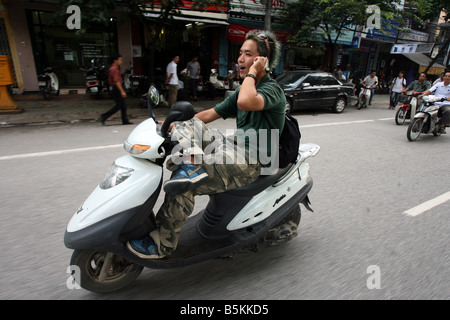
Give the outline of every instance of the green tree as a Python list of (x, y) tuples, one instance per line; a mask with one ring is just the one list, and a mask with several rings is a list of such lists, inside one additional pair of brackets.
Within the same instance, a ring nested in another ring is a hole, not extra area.
[[(317, 45), (325, 40), (328, 45), (328, 61), (332, 61), (338, 39), (344, 30), (348, 30), (357, 26), (365, 26), (369, 18), (375, 13), (374, 11), (368, 12), (367, 10), (370, 5), (376, 5), (380, 10), (380, 17), (383, 22), (379, 27), (382, 33), (386, 31), (382, 28), (389, 29), (393, 28), (402, 29), (396, 25), (392, 25), (390, 21), (394, 21), (398, 22), (400, 26), (404, 23), (405, 19), (413, 19), (423, 24), (422, 19), (435, 10), (436, 10), (428, 0), (410, 0), (409, 5), (414, 9), (406, 10), (399, 6), (400, 0), (299, 0), (288, 4), (284, 19), (286, 27), (292, 30), (296, 30), (294, 35), (291, 40), (296, 45), (305, 46), (303, 45), (313, 44)], [(449, 2), (450, 0), (432, 0), (438, 2)]]

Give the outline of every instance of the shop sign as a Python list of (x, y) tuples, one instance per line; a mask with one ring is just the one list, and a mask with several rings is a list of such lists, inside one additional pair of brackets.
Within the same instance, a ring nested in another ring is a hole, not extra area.
[(374, 28), (370, 29), (367, 30), (367, 33), (366, 38), (376, 39), (379, 40), (387, 42), (395, 42), (397, 38), (398, 32), (398, 30), (394, 27), (399, 25), (399, 23), (395, 21), (391, 20), (389, 21), (392, 26), (390, 27), (386, 20), (383, 19), (381, 25), (381, 29), (379, 30)]
[[(253, 28), (249, 27), (247, 27), (235, 24), (231, 24), (227, 26), (226, 40), (233, 42), (244, 42), (246, 34)], [(288, 31), (273, 31), (279, 41), (283, 43), (287, 43), (287, 40), (290, 35), (292, 35), (292, 32)]]
[(398, 39), (401, 40), (413, 41), (422, 42), (427, 42), (429, 37), (430, 36), (426, 33), (413, 30), (412, 29), (407, 32), (403, 33), (404, 32), (400, 33)]
[(416, 43), (412, 44), (394, 44), (391, 49), (391, 54), (396, 54), (415, 53), (430, 53), (433, 48), (434, 44), (432, 43)]

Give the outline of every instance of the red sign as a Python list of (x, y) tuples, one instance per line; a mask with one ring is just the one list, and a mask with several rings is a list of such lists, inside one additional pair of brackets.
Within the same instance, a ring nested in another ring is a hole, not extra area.
[[(227, 10), (226, 6), (214, 6), (212, 5), (202, 9), (209, 12), (227, 12)], [(181, 5), (178, 5), (177, 9), (193, 10), (194, 2), (196, 1), (183, 0)], [(150, 7), (151, 4), (149, 3), (153, 3), (156, 7), (160, 7), (161, 5), (161, 1), (151, 1), (147, 2)]]
[[(244, 42), (246, 34), (251, 30), (253, 30), (248, 27), (234, 24), (230, 24), (227, 28), (226, 38), (228, 41), (237, 42)], [(292, 35), (294, 33), (290, 31), (274, 31), (274, 33), (279, 41), (283, 43), (287, 43), (287, 41), (288, 37)]]

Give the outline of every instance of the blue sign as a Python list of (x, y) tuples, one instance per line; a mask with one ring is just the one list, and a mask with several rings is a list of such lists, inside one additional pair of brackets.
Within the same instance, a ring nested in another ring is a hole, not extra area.
[(383, 19), (381, 23), (381, 30), (375, 29), (376, 28), (370, 29), (369, 28), (366, 38), (378, 39), (379, 40), (387, 42), (395, 42), (397, 38), (398, 32), (398, 30), (393, 26), (399, 26), (399, 23), (395, 21), (391, 20), (390, 19), (388, 24), (387, 20)]

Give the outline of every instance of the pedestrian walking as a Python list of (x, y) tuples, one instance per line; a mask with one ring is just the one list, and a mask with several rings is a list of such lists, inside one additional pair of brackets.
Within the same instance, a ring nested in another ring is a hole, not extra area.
[(189, 61), (186, 67), (188, 73), (189, 81), (189, 85), (190, 98), (196, 101), (197, 100), (198, 82), (200, 76), (200, 72), (201, 70), (200, 65), (198, 61), (198, 57), (194, 56), (191, 61)]
[(102, 125), (105, 125), (105, 121), (113, 114), (120, 110), (121, 112), (122, 124), (124, 125), (133, 124), (129, 120), (127, 114), (127, 109), (125, 101), (127, 95), (122, 85), (122, 78), (120, 72), (120, 67), (123, 62), (122, 58), (120, 54), (113, 54), (110, 58), (112, 62), (111, 66), (108, 73), (108, 84), (112, 87), (111, 92), (112, 96), (114, 100), (115, 104), (111, 109), (101, 115), (100, 118)]
[(396, 106), (399, 100), (399, 98), (402, 92), (406, 87), (406, 81), (404, 77), (404, 72), (400, 71), (398, 75), (398, 77), (396, 77), (392, 80), (389, 91), (390, 97), (390, 102), (389, 109), (395, 109)]
[(180, 59), (178, 55), (177, 55), (175, 56), (174, 56), (171, 62), (167, 65), (166, 72), (167, 77), (166, 79), (166, 83), (169, 87), (168, 94), (168, 99), (169, 109), (177, 100), (178, 86), (177, 65)]

